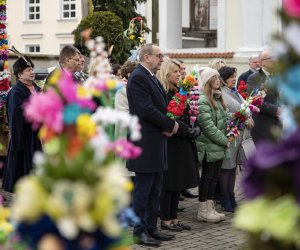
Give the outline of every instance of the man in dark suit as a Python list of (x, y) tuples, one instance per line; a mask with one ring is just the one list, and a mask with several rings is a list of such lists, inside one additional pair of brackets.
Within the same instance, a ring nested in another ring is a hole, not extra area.
[(136, 213), (141, 218), (141, 223), (134, 227), (134, 235), (138, 244), (154, 246), (159, 246), (162, 240), (171, 240), (174, 236), (163, 233), (157, 229), (157, 218), (159, 206), (159, 199), (162, 183), (163, 173), (167, 168), (167, 137), (177, 133), (178, 125), (175, 121), (166, 116), (167, 110), (167, 98), (165, 90), (156, 77), (155, 72), (160, 69), (161, 64), (163, 61), (163, 55), (157, 45), (151, 44), (145, 44), (139, 51), (140, 64), (136, 68), (130, 75), (127, 85), (127, 94), (130, 113), (138, 116), (142, 127), (142, 139), (134, 144), (142, 148), (143, 152), (139, 158), (127, 161), (127, 167), (129, 171), (135, 172), (135, 186), (133, 194), (133, 207)]
[(71, 45), (65, 45), (60, 52), (59, 57), (59, 64), (47, 77), (45, 81), (45, 84), (44, 89), (47, 90), (49, 83), (49, 81), (54, 73), (58, 70), (58, 71), (65, 72), (68, 74), (72, 74), (73, 76), (74, 82), (76, 82), (80, 83), (81, 81), (78, 74), (78, 69), (82, 69), (82, 64), (84, 63), (83, 61), (84, 59), (79, 50), (75, 47)]
[(249, 76), (254, 73), (260, 70), (260, 64), (259, 57), (258, 55), (254, 55), (249, 58), (249, 70), (248, 70), (240, 75), (237, 81), (237, 85), (236, 88), (238, 89), (240, 82), (243, 81), (246, 83)]
[(269, 86), (267, 83), (271, 78), (273, 71), (273, 60), (271, 56), (271, 52), (268, 50), (264, 50), (259, 56), (261, 68), (258, 72), (254, 73), (248, 77), (247, 84), (247, 91), (248, 95), (256, 95), (260, 91), (265, 95), (263, 103), (258, 114), (253, 114), (254, 126), (251, 131), (252, 138), (255, 144), (261, 140), (275, 140), (273, 133), (274, 129), (281, 129), (281, 123), (279, 119), (280, 114), (281, 110), (278, 104), (279, 98), (279, 94), (277, 90)]

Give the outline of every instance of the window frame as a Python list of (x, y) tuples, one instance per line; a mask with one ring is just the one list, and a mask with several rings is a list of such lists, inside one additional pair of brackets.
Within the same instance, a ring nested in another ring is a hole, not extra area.
[[(40, 44), (25, 44), (25, 52), (28, 53), (40, 54), (41, 52), (41, 48)], [(30, 47), (34, 48), (34, 51), (30, 51)], [(39, 48), (39, 51), (36, 51), (37, 48)]]
[[(41, 0), (26, 0), (26, 7), (25, 5), (26, 11), (25, 10), (26, 15), (25, 20), (28, 22), (37, 22), (41, 21)], [(30, 15), (33, 15), (34, 17), (34, 19), (30, 19)], [(34, 11), (32, 12), (31, 13), (30, 8), (34, 8)], [(37, 13), (36, 9), (38, 6), (39, 10)], [(30, 1), (34, 1), (34, 3), (30, 3)], [(37, 15), (39, 15), (39, 18), (36, 18)], [(35, 3), (38, 1), (39, 1), (39, 3)]]
[[(78, 5), (76, 0), (60, 0), (60, 20), (73, 20), (77, 19), (77, 5)], [(69, 8), (68, 10), (64, 10), (64, 6), (69, 6)], [(69, 17), (64, 17), (65, 12), (66, 13), (69, 13)], [(75, 4), (75, 8), (73, 9), (71, 9), (71, 5)], [(74, 13), (74, 15), (72, 18), (72, 13)]]

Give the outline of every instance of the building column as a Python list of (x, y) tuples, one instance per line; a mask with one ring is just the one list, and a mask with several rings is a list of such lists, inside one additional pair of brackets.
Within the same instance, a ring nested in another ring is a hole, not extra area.
[(174, 49), (182, 49), (182, 8), (181, 10), (182, 4), (182, 0), (159, 0), (159, 21), (160, 19), (159, 26), (159, 46), (163, 52)]
[(272, 26), (273, 18), (277, 18), (276, 14), (274, 14), (275, 8), (279, 7), (270, 1), (252, 0), (241, 0), (241, 5), (242, 7), (240, 16), (242, 21), (241, 35), (242, 37), (242, 47), (237, 50), (236, 56), (244, 57), (249, 56), (262, 50), (266, 47), (270, 45), (271, 39), (271, 35), (274, 31), (274, 27)]

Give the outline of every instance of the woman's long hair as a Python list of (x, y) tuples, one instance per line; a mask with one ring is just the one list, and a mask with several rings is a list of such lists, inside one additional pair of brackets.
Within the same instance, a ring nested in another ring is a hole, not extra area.
[(163, 86), (167, 93), (173, 87), (175, 86), (173, 84), (169, 82), (168, 77), (169, 74), (173, 71), (178, 68), (180, 71), (180, 63), (175, 60), (168, 58), (170, 57), (165, 57), (163, 62), (159, 71), (157, 71), (156, 75), (159, 80)]
[[(214, 76), (209, 79), (209, 80), (205, 85), (203, 88), (203, 92), (207, 98), (208, 101), (210, 105), (213, 109), (217, 109), (217, 106), (216, 101), (214, 96), (215, 92), (216, 91), (212, 88), (212, 84), (218, 79), (218, 76)], [(220, 100), (222, 105), (225, 111), (227, 107), (224, 101), (224, 99), (221, 90), (221, 88), (219, 88), (220, 94)]]

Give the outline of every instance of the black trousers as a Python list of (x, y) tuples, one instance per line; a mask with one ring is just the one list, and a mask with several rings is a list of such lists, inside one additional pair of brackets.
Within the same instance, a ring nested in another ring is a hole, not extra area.
[(213, 200), (216, 187), (219, 176), (220, 175), (221, 167), (223, 161), (221, 160), (213, 162), (207, 162), (205, 154), (202, 164), (202, 168), (201, 179), (199, 187), (199, 201), (202, 202), (209, 200)]
[(181, 191), (162, 191), (160, 198), (160, 219), (166, 221), (177, 219), (177, 211), (179, 202), (180, 192)]
[(163, 176), (163, 172), (157, 172), (155, 173), (136, 173), (134, 181), (135, 185), (133, 195), (133, 208), (136, 214), (141, 220), (139, 224), (134, 227), (134, 235), (139, 235), (144, 232), (153, 232), (157, 230), (157, 219), (159, 207), (159, 196), (161, 191)]

